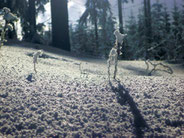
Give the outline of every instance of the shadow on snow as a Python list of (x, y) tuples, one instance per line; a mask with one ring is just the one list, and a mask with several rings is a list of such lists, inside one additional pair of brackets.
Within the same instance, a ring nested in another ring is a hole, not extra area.
[(146, 122), (140, 112), (139, 109), (138, 109), (136, 104), (133, 99), (130, 95), (128, 90), (124, 88), (124, 86), (118, 81), (116, 81), (117, 86), (113, 85), (110, 81), (110, 86), (113, 92), (117, 94), (118, 100), (118, 101), (122, 107), (124, 105), (127, 103), (130, 107), (130, 109), (134, 117), (134, 124), (136, 137), (143, 137), (144, 135), (143, 129), (145, 128), (149, 128), (148, 124)]

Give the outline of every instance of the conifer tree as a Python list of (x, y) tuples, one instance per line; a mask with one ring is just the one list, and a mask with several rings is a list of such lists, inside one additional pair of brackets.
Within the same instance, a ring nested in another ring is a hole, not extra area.
[(69, 31), (68, 16), (68, 12), (67, 1), (65, 0), (51, 0), (51, 8), (52, 24), (52, 42), (53, 46), (67, 51), (70, 51), (70, 46)]
[(179, 48), (181, 48), (183, 44), (182, 43), (182, 32), (181, 21), (180, 23), (181, 19), (181, 14), (178, 8), (176, 1), (174, 0), (174, 7), (172, 13), (172, 20), (173, 18), (171, 26), (172, 34), (172, 43), (173, 47), (171, 48), (173, 48), (172, 57), (174, 59), (180, 58), (180, 56), (182, 53), (181, 54), (181, 49)]
[(124, 47), (123, 49), (125, 50), (122, 50), (127, 52), (123, 54), (127, 55), (126, 58), (131, 59), (137, 59), (138, 57), (137, 53), (138, 49), (137, 30), (138, 26), (137, 25), (136, 19), (134, 15), (132, 10), (131, 9), (131, 14), (128, 20), (126, 27), (127, 31), (126, 32), (127, 35), (126, 38), (128, 46)]
[(139, 9), (138, 17), (137, 26), (137, 36), (138, 42), (137, 40), (138, 50), (136, 52), (139, 58), (144, 58), (146, 57), (145, 52), (146, 54), (146, 38), (145, 31), (145, 27), (144, 22), (145, 24), (144, 19), (144, 11), (142, 7), (141, 9)]
[[(103, 44), (101, 45), (105, 46), (104, 42), (106, 41), (107, 43), (107, 34), (106, 29), (107, 25), (106, 23), (110, 16), (112, 19), (112, 12), (111, 14), (110, 4), (108, 0), (87, 0), (85, 5), (86, 7), (86, 9), (80, 18), (79, 22), (83, 25), (84, 24), (86, 24), (87, 26), (88, 23), (94, 25), (95, 43), (93, 50), (94, 48), (94, 53), (99, 54), (101, 51), (100, 45)], [(102, 31), (99, 30), (100, 27)]]

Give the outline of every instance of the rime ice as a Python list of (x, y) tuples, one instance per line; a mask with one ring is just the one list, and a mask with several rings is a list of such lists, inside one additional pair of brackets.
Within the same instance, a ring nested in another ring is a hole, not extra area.
[(39, 59), (37, 58), (43, 54), (43, 51), (41, 50), (39, 50), (33, 54), (33, 58), (34, 68), (35, 72), (37, 72), (36, 69), (36, 63), (38, 63), (37, 59)]
[(122, 34), (118, 31), (120, 30), (115, 30), (114, 34), (116, 37), (116, 41), (120, 44), (124, 43), (123, 42), (124, 37), (128, 34)]
[(117, 29), (114, 33), (114, 34), (116, 37), (116, 39), (114, 47), (113, 46), (109, 54), (109, 57), (107, 61), (108, 69), (108, 77), (110, 82), (110, 67), (113, 63), (114, 65), (114, 74), (113, 78), (116, 79), (117, 70), (118, 58), (118, 44), (120, 44), (120, 46), (123, 42), (123, 40), (126, 35), (127, 34), (121, 34)]

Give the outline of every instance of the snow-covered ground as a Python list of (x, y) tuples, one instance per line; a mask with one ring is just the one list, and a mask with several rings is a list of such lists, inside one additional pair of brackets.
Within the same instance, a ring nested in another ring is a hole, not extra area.
[[(142, 61), (119, 61), (118, 72), (117, 77), (119, 81), (112, 81), (109, 85), (108, 78), (106, 61), (85, 56), (80, 56), (45, 46), (35, 45), (27, 43), (21, 43), (5, 46), (0, 49), (0, 136), (6, 137), (10, 136), (25, 137), (104, 137), (144, 137), (154, 137), (158, 136), (169, 137), (184, 137), (184, 68), (182, 64), (167, 64), (175, 71), (172, 75), (162, 72), (157, 72), (151, 76), (147, 76), (145, 63)], [(37, 72), (35, 75), (33, 61), (33, 53), (39, 49), (44, 49), (44, 55), (38, 59)]]

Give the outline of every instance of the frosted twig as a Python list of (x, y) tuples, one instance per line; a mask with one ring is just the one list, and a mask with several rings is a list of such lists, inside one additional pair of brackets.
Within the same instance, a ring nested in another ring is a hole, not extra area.
[[(153, 66), (153, 68), (148, 74), (148, 75), (152, 75), (152, 72), (158, 71), (162, 71), (170, 74), (173, 74), (173, 72), (172, 68), (168, 66), (163, 64), (164, 63), (153, 63), (149, 60), (145, 60), (145, 65), (146, 63), (147, 67), (146, 71), (148, 72), (149, 68), (149, 64)], [(160, 66), (164, 68), (165, 69), (159, 69), (158, 66)]]
[(120, 30), (115, 30), (114, 34), (116, 38), (117, 43), (122, 44), (123, 42), (124, 37), (128, 34), (122, 34), (118, 31)]
[(121, 50), (120, 52), (120, 47), (123, 42), (123, 40), (126, 35), (127, 34), (121, 34), (117, 29), (114, 33), (114, 34), (116, 37), (116, 41), (114, 47), (113, 46), (109, 54), (109, 57), (107, 61), (108, 69), (108, 78), (110, 82), (110, 68), (113, 63), (114, 65), (114, 71), (113, 78), (116, 79), (117, 70), (118, 62), (118, 57), (121, 53), (120, 54)]
[(38, 57), (42, 55), (43, 53), (43, 51), (41, 50), (39, 50), (33, 54), (33, 58), (34, 68), (35, 73), (37, 73), (36, 68), (36, 63), (38, 63)]

